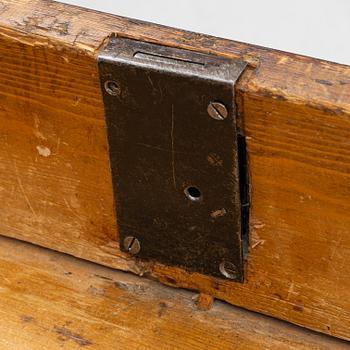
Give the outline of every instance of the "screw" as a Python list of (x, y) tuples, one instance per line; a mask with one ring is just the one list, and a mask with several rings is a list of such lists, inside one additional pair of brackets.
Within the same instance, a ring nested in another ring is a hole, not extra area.
[(236, 266), (232, 263), (227, 261), (223, 261), (219, 266), (219, 269), (222, 275), (229, 279), (236, 279), (237, 277), (237, 270)]
[(130, 236), (129, 236), (125, 238), (123, 244), (124, 242), (124, 247), (130, 254), (135, 255), (139, 253), (141, 249), (141, 246), (139, 241), (137, 238)]
[(217, 102), (212, 102), (208, 105), (207, 110), (207, 111), (210, 117), (217, 120), (224, 120), (226, 117), (227, 119), (228, 113), (227, 108), (221, 103)]
[(111, 80), (109, 80), (105, 82), (104, 86), (107, 93), (113, 96), (115, 96), (119, 95), (121, 91), (120, 88), (116, 82)]

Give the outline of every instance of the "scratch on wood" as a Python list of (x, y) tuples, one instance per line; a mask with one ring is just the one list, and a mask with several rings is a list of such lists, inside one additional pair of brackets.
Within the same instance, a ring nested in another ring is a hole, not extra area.
[(332, 261), (337, 253), (341, 252), (341, 249), (338, 248), (341, 246), (343, 239), (344, 238), (340, 236), (338, 240), (336, 241), (333, 240), (332, 243), (336, 243), (332, 246), (330, 257), (329, 260)]
[(259, 240), (255, 241), (252, 245), (252, 249), (255, 249), (257, 246), (262, 245), (265, 243), (265, 240)]
[(72, 213), (80, 222), (81, 218), (72, 208), (66, 198), (63, 198), (63, 200), (66, 206), (71, 213)]
[(55, 326), (53, 331), (59, 335), (61, 340), (66, 341), (71, 340), (81, 346), (87, 346), (92, 345), (92, 342), (91, 341), (84, 338), (80, 335), (76, 333), (73, 332), (67, 328), (63, 327), (59, 327)]
[(75, 37), (72, 44), (75, 45), (78, 39), (81, 35), (85, 35), (86, 33), (82, 31), (79, 31), (75, 36)]
[(38, 216), (37, 215), (29, 200), (28, 196), (26, 194), (20, 177), (17, 165), (15, 160), (13, 161), (16, 175), (17, 182), (20, 188), (22, 194), (29, 208), (34, 216)]
[(39, 42), (35, 41), (32, 41), (24, 36), (18, 37), (20, 36), (10, 35), (3, 32), (4, 29), (3, 28), (1, 33), (0, 31), (0, 36), (6, 39), (7, 38), (12, 41), (14, 41), (23, 44), (32, 46), (39, 45)]
[(289, 301), (291, 296), (294, 295), (299, 295), (299, 293), (294, 290), (294, 282), (291, 282), (291, 283), (288, 290), (288, 294), (286, 300)]
[(55, 156), (59, 154), (59, 151), (61, 142), (61, 138), (59, 136), (57, 139), (56, 148), (55, 152), (51, 154)]

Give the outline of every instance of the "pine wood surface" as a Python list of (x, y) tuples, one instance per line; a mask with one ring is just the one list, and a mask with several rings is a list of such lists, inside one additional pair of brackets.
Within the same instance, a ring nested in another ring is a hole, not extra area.
[[(112, 267), (151, 277), (173, 286), (194, 289), (236, 305), (342, 338), (350, 339), (350, 215), (350, 175), (350, 68), (346, 66), (141, 22), (48, 1), (2, 0), (0, 6), (0, 196), (3, 205), (0, 214), (0, 232), (4, 235), (28, 241)], [(108, 159), (103, 107), (99, 86), (96, 59), (99, 49), (111, 33), (168, 45), (242, 58), (250, 63), (250, 69), (241, 80), (237, 88), (237, 99), (241, 122), (248, 139), (252, 197), (251, 242), (245, 285), (189, 273), (179, 269), (134, 260), (119, 251), (113, 204), (113, 198)]]
[(2, 237), (0, 241), (0, 350), (25, 350), (84, 349), (173, 350), (208, 349), (212, 350), (251, 349), (301, 349), (339, 350), (349, 348), (345, 342), (309, 331), (274, 319), (250, 312), (216, 301), (210, 311), (200, 311), (196, 305), (196, 294), (163, 286), (156, 282), (114, 270), (22, 242)]

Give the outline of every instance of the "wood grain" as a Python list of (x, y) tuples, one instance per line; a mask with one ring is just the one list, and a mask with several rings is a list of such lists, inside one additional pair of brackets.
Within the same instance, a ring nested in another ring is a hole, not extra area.
[[(346, 66), (169, 28), (82, 9), (49, 1), (3, 0), (0, 5), (0, 197), (3, 206), (0, 215), (0, 232), (4, 235), (28, 241), (116, 268), (150, 276), (172, 286), (190, 288), (237, 305), (345, 339), (350, 339), (350, 200), (350, 68)], [(250, 63), (251, 69), (241, 80), (237, 89), (237, 99), (242, 127), (248, 138), (252, 198), (251, 241), (246, 284), (240, 284), (188, 273), (182, 270), (133, 260), (119, 251), (117, 240), (102, 102), (99, 87), (96, 57), (101, 46), (111, 33), (168, 45), (242, 58)]]
[(128, 349), (132, 350), (173, 349), (206, 349), (215, 350), (244, 349), (300, 349), (339, 350), (349, 348), (345, 342), (321, 335), (266, 317), (239, 309), (217, 301), (210, 311), (200, 311), (195, 304), (195, 294), (191, 292), (176, 290), (145, 279), (119, 272), (65, 255), (6, 238), (0, 238), (0, 349), (5, 350), (23, 349), (30, 350), (79, 349)]

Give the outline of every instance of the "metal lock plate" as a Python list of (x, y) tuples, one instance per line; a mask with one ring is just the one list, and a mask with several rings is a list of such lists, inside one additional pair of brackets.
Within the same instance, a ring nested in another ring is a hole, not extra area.
[(105, 109), (111, 169), (116, 203), (117, 219), (121, 249), (138, 257), (204, 274), (243, 281), (242, 216), (242, 199), (240, 195), (240, 174), (234, 96), (234, 84), (245, 68), (246, 62), (121, 38), (112, 38), (99, 54), (98, 61)]

